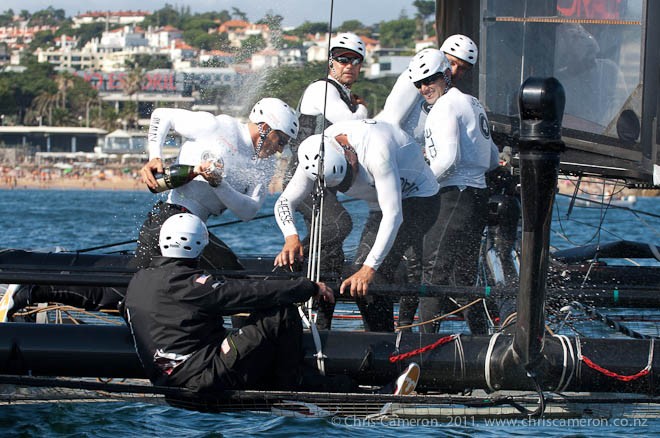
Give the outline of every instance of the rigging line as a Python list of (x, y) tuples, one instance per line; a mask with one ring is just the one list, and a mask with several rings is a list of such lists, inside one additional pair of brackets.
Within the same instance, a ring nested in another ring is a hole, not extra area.
[[(111, 248), (112, 247), (130, 244), (135, 244), (137, 240), (135, 239), (129, 240), (87, 248), (69, 251), (62, 251), (69, 253), (84, 253), (93, 251), (101, 249)], [(237, 220), (233, 220), (210, 225), (207, 225), (207, 229), (210, 229), (225, 226), (240, 224), (246, 222), (242, 220), (238, 219)], [(273, 212), (268, 214), (265, 214), (257, 216), (249, 220), (256, 220), (268, 218), (272, 218), (275, 216)], [(359, 199), (351, 198), (339, 202), (343, 204), (360, 201)]]
[[(605, 218), (613, 197), (613, 195), (610, 195), (607, 205), (604, 205), (604, 201), (606, 194), (606, 186), (604, 181), (603, 182), (601, 195), (600, 221), (598, 225), (597, 241), (597, 245), (596, 254), (591, 261), (589, 265), (588, 269), (583, 278), (582, 282), (581, 287), (585, 286), (590, 276), (592, 270), (594, 266), (598, 263), (599, 259), (598, 254), (600, 250), (600, 246), (602, 234), (602, 225), (604, 222)], [(613, 187), (616, 188), (616, 182)]]
[(557, 231), (551, 228), (551, 232), (552, 232), (562, 237), (564, 240), (573, 245), (579, 246), (588, 244), (590, 242), (594, 241), (601, 231), (603, 231), (621, 240), (625, 240), (624, 238), (608, 230), (602, 228), (602, 222), (595, 226), (591, 224), (581, 221), (573, 219), (572, 220), (574, 223), (585, 226), (591, 228), (597, 228), (593, 235), (583, 242), (581, 243), (575, 241), (569, 238), (566, 228), (564, 226), (564, 220), (562, 220), (558, 203), (554, 203), (557, 218), (557, 222), (561, 231)]
[[(644, 211), (629, 207), (616, 205), (610, 205), (609, 208), (614, 209), (625, 210), (629, 211), (634, 214), (640, 214), (648, 216), (655, 218), (660, 218), (660, 214), (652, 213), (653, 212)], [(571, 198), (573, 196), (566, 194), (562, 193), (558, 193), (555, 195), (567, 198)], [(593, 209), (593, 207), (581, 207), (587, 209)], [(595, 203), (602, 204), (598, 201), (592, 201)], [(587, 194), (589, 193), (584, 192)]]
[(570, 216), (572, 212), (573, 208), (575, 204), (575, 200), (577, 199), (577, 195), (579, 190), (580, 184), (582, 180), (582, 175), (579, 175), (579, 176), (574, 188), (573, 195), (571, 196), (569, 205), (567, 211), (566, 216), (567, 220)]
[(325, 131), (326, 127), (327, 101), (329, 85), (327, 78), (330, 76), (331, 61), (330, 49), (332, 41), (332, 28), (334, 5), (334, 0), (331, 0), (328, 29), (327, 35), (328, 47), (326, 67), (326, 79), (324, 89), (324, 98), (323, 103), (321, 140), (317, 167), (318, 171), (315, 189), (317, 197), (313, 196), (312, 217), (310, 235), (310, 245), (308, 261), (308, 275), (310, 279), (314, 280), (314, 272), (318, 270), (320, 275), (320, 261), (321, 255), (320, 251), (321, 239), (321, 235), (322, 211), (325, 185), (324, 182), (324, 162), (325, 148), (323, 132)]
[[(318, 197), (312, 196), (313, 200), (312, 211), (312, 219), (310, 225), (310, 242), (308, 264), (308, 278), (316, 282), (320, 280), (322, 225), (325, 183), (324, 178), (324, 152), (325, 148), (323, 132), (325, 131), (328, 87), (328, 81), (326, 80), (325, 84), (323, 110), (322, 132), (319, 150), (317, 179), (315, 183), (315, 193)], [(299, 304), (299, 312), (305, 323), (311, 329), (316, 350), (317, 368), (322, 375), (325, 375), (324, 359), (326, 358), (322, 351), (322, 344), (312, 309), (313, 307), (313, 299), (311, 296), (307, 303), (308, 318), (304, 318), (305, 314), (304, 304)], [(334, 7), (334, 0), (330, 0), (330, 13), (328, 35), (328, 61), (326, 64), (326, 79), (329, 75), (330, 71), (330, 51), (332, 31), (332, 22)]]

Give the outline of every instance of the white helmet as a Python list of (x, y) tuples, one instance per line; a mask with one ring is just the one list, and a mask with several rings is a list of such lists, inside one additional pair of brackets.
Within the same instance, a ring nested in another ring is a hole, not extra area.
[(350, 50), (360, 55), (364, 59), (366, 54), (364, 41), (362, 41), (360, 37), (353, 33), (340, 33), (335, 37), (331, 39), (329, 51), (331, 52), (337, 49), (345, 49)]
[(164, 257), (181, 258), (187, 258), (191, 259), (199, 257), (202, 251), (209, 241), (207, 228), (202, 220), (198, 217), (189, 213), (181, 213), (170, 217), (161, 226), (159, 242), (161, 253)]
[(451, 68), (450, 64), (443, 52), (437, 49), (430, 48), (426, 48), (417, 53), (409, 63), (408, 72), (410, 80), (414, 83)]
[(281, 100), (276, 98), (263, 98), (255, 104), (249, 116), (249, 120), (254, 123), (260, 123), (264, 122), (268, 124), (271, 129), (280, 131), (287, 135), (294, 140), (297, 136), (299, 127), (299, 123), (297, 113), (287, 104)]
[(472, 65), (476, 64), (478, 56), (478, 49), (473, 40), (466, 36), (458, 33), (447, 38), (443, 43), (440, 50), (447, 54), (454, 56), (471, 64)]
[(323, 162), (324, 172), (324, 179), (326, 187), (334, 187), (340, 184), (346, 175), (348, 165), (341, 147), (333, 137), (320, 134), (316, 134), (309, 137), (302, 142), (299, 147), (298, 152), (299, 165), (302, 165), (305, 172), (309, 179), (316, 180), (318, 173), (318, 163), (321, 141), (324, 140), (324, 158)]

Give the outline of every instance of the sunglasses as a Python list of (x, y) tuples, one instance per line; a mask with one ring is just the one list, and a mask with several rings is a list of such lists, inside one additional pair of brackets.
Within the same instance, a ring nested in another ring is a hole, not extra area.
[(420, 89), (422, 85), (428, 86), (443, 77), (442, 73), (437, 73), (433, 75), (423, 79), (419, 81), (414, 82), (414, 86), (418, 89)]
[(276, 133), (278, 144), (280, 147), (284, 148), (289, 143), (290, 139), (291, 138), (283, 134), (277, 133)]
[(343, 56), (339, 56), (337, 57), (333, 57), (333, 60), (343, 65), (351, 64), (351, 65), (355, 66), (359, 65), (363, 62), (362, 58), (351, 57)]

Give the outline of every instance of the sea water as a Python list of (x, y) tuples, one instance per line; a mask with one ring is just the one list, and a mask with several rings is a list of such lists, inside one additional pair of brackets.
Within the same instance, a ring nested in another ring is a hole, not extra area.
[[(56, 403), (4, 406), (0, 410), (0, 433), (4, 436), (98, 436), (102, 437), (139, 436), (161, 437), (168, 436), (195, 437), (268, 435), (273, 436), (352, 436), (356, 435), (385, 436), (417, 435), (422, 436), (604, 436), (619, 437), (623, 433), (650, 436), (660, 432), (660, 421), (653, 419), (584, 419), (528, 422), (496, 420), (449, 419), (442, 421), (407, 420), (362, 422), (343, 419), (296, 419), (256, 413), (206, 414), (164, 406), (136, 403), (101, 402), (97, 403)], [(153, 204), (159, 197), (146, 191), (114, 191), (0, 190), (0, 248), (85, 250), (100, 247), (97, 252), (132, 250), (141, 224)], [(639, 198), (633, 211), (622, 209), (575, 208), (570, 213), (567, 199), (559, 198), (554, 211), (551, 244), (558, 249), (623, 239), (656, 243), (660, 243), (660, 198)], [(269, 196), (260, 214), (268, 217), (243, 223), (228, 213), (208, 221), (213, 231), (239, 254), (272, 255), (282, 247), (283, 239), (272, 216), (274, 196)], [(364, 202), (345, 204), (353, 217), (354, 230), (345, 243), (349, 255), (356, 247), (367, 212)]]

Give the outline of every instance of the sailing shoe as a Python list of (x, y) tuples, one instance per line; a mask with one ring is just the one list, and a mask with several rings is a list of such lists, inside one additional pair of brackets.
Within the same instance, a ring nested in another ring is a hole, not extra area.
[(408, 395), (412, 393), (415, 389), (419, 379), (420, 375), (420, 368), (418, 364), (411, 362), (407, 368), (397, 379), (395, 384), (394, 395)]

